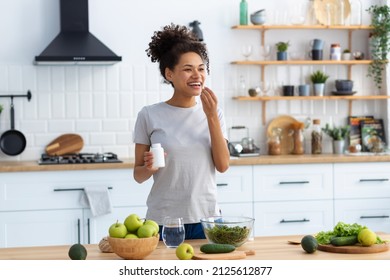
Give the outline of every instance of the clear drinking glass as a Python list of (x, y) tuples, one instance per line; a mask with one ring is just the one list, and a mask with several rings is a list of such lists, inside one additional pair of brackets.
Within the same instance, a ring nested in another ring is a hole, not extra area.
[(242, 54), (245, 58), (245, 60), (248, 60), (250, 55), (252, 54), (252, 45), (243, 45), (241, 49)]
[(260, 49), (261, 55), (264, 61), (267, 60), (271, 53), (271, 46), (269, 45), (262, 45)]
[(185, 230), (183, 220), (182, 218), (178, 218), (166, 217), (164, 220), (162, 231), (162, 238), (165, 245), (169, 248), (175, 248), (179, 246), (180, 244), (184, 242), (185, 236)]

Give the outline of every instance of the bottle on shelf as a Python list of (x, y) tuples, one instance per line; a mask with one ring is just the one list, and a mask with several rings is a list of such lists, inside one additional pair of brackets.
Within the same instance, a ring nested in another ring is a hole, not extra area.
[(240, 5), (240, 18), (239, 16), (240, 21), (240, 25), (248, 25), (248, 4), (246, 0), (241, 0)]
[(313, 122), (313, 126), (311, 134), (311, 150), (312, 154), (321, 154), (322, 152), (322, 131), (320, 125), (320, 120), (318, 119), (314, 119)]
[(298, 122), (294, 124), (293, 124), (291, 128), (292, 137), (293, 141), (293, 145), (292, 154), (299, 155), (303, 154), (305, 153), (304, 144), (304, 135), (303, 131), (305, 126), (303, 122)]
[(247, 90), (246, 83), (245, 79), (243, 75), (240, 75), (238, 89), (239, 96), (246, 96), (247, 94)]

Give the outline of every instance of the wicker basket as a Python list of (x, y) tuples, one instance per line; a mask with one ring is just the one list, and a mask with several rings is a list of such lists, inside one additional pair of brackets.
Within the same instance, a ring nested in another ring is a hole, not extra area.
[(159, 241), (159, 234), (158, 236), (147, 238), (140, 238), (136, 239), (128, 238), (116, 238), (108, 237), (108, 240), (111, 247), (115, 254), (119, 256), (124, 259), (133, 260), (141, 260), (153, 252), (156, 248)]

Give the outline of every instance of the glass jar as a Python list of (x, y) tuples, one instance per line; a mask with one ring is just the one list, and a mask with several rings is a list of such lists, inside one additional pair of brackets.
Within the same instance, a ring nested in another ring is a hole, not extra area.
[(271, 155), (280, 155), (281, 153), (281, 139), (282, 129), (277, 127), (276, 127), (272, 129), (272, 130), (270, 138), (268, 140), (268, 154)]
[(313, 122), (313, 126), (311, 134), (311, 148), (312, 154), (321, 154), (322, 152), (322, 131), (320, 125), (320, 120), (316, 119), (314, 119)]
[(290, 132), (292, 133), (293, 143), (293, 147), (292, 154), (299, 155), (304, 154), (304, 131), (303, 133), (304, 128), (304, 124), (300, 122), (299, 122), (295, 125), (294, 125)]

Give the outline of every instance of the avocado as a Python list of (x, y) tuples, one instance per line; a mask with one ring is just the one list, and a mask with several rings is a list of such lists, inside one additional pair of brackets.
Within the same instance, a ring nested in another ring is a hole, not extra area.
[(73, 260), (85, 260), (87, 257), (87, 251), (85, 247), (83, 245), (79, 244), (75, 244), (71, 246), (68, 253), (69, 258)]

